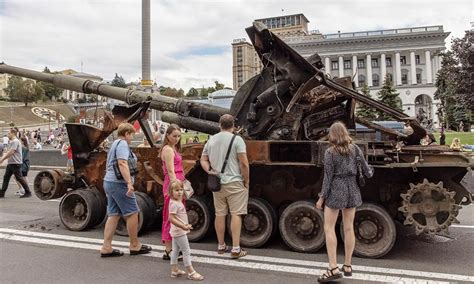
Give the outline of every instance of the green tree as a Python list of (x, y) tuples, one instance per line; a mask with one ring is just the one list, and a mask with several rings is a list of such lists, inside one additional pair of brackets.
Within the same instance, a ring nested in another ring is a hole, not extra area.
[(40, 85), (29, 79), (24, 81), (22, 78), (15, 76), (11, 76), (8, 80), (8, 86), (4, 89), (6, 93), (9, 97), (11, 101), (17, 101), (25, 103), (25, 107), (31, 102), (35, 102), (41, 98), (44, 94), (44, 90), (42, 89)]
[[(63, 89), (57, 87), (52, 84), (44, 82), (40, 82), (36, 83), (44, 90), (44, 96), (51, 100), (59, 98), (63, 92)], [(43, 71), (45, 73), (52, 73), (49, 69), (48, 67), (45, 67)]]
[(116, 73), (115, 72), (115, 76), (111, 83), (112, 86), (120, 87), (122, 88), (126, 88), (127, 86), (125, 82), (125, 81), (122, 76), (120, 76)]
[[(358, 116), (367, 120), (375, 120), (377, 117), (377, 113), (374, 108), (373, 108), (362, 103), (358, 103), (357, 112), (356, 111), (357, 115)], [(370, 91), (370, 90), (367, 84), (364, 84), (361, 90), (362, 94), (370, 98), (371, 98)]]
[[(386, 77), (384, 81), (384, 83), (380, 91), (377, 93), (379, 101), (391, 107), (399, 110), (402, 111), (402, 103), (400, 98), (399, 97), (399, 92), (398, 94), (394, 88), (393, 88), (391, 80), (390, 80)], [(378, 115), (377, 120), (390, 120), (394, 118), (382, 111), (378, 111)]]
[(435, 95), (435, 99), (440, 99), (440, 105), (438, 112), (439, 117), (446, 127), (456, 130), (461, 120), (468, 129), (473, 122), (474, 104), (474, 30), (466, 31), (464, 38), (456, 38), (452, 40), (452, 50), (442, 54), (442, 66), (437, 75), (436, 85), (438, 89)]
[(446, 128), (453, 128), (457, 127), (454, 115), (456, 104), (457, 80), (457, 75), (459, 72), (459, 66), (458, 62), (454, 56), (453, 52), (449, 51), (442, 54), (442, 67), (437, 74), (437, 78), (436, 83), (437, 90), (435, 94), (435, 99), (440, 100), (440, 106), (438, 110), (438, 114), (440, 122), (444, 124)]
[(220, 90), (225, 88), (225, 85), (220, 83), (216, 80), (214, 83), (215, 83), (215, 90)]
[(188, 97), (195, 97), (199, 96), (199, 92), (194, 88), (190, 88), (190, 89), (186, 95)]

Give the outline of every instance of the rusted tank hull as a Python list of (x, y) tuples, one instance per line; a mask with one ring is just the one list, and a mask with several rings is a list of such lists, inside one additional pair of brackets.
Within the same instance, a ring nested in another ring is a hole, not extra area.
[[(322, 214), (313, 207), (321, 188), (323, 173), (322, 165), (325, 151), (329, 146), (327, 142), (304, 141), (246, 141), (251, 175), (249, 213), (244, 219), (244, 225), (242, 230), (243, 246), (262, 247), (278, 230), (282, 239), (294, 250), (304, 252), (316, 251), (324, 245)], [(375, 174), (361, 190), (364, 203), (354, 225), (359, 229), (356, 254), (367, 257), (381, 257), (393, 247), (396, 236), (394, 221), (407, 222), (402, 209), (409, 208), (426, 214), (420, 217), (415, 215), (410, 225), (414, 225), (421, 232), (433, 230), (437, 232), (445, 229), (455, 222), (459, 204), (466, 205), (472, 203), (472, 196), (459, 182), (467, 172), (468, 159), (460, 153), (447, 153), (449, 161), (457, 161), (448, 165), (441, 155), (433, 156), (423, 148), (426, 153), (422, 162), (412, 163), (420, 153), (401, 152), (396, 156), (402, 162), (392, 165), (375, 165)], [(183, 145), (182, 152), (184, 169), (195, 190), (195, 197), (187, 203), (191, 222), (197, 228), (189, 238), (194, 241), (198, 241), (212, 231), (213, 215), (212, 193), (206, 188), (207, 176), (198, 163), (204, 144)], [(161, 208), (163, 204), (162, 186), (163, 180), (162, 162), (159, 157), (159, 148), (136, 148), (132, 150), (137, 154), (139, 173), (135, 181), (136, 190), (145, 193), (155, 208)], [(76, 169), (74, 186), (78, 189), (91, 188), (103, 195), (103, 178), (105, 171), (106, 151), (91, 152), (88, 158), (88, 164)], [(156, 211), (152, 221), (151, 213), (143, 212), (142, 219), (151, 224), (160, 218)], [(424, 192), (426, 187), (431, 197), (425, 201), (416, 197)], [(357, 143), (365, 152), (369, 152), (368, 159), (373, 159), (366, 143)], [(67, 227), (75, 228), (73, 219), (70, 215), (65, 221)], [(82, 221), (80, 229), (90, 227)], [(84, 207), (88, 204), (85, 196)], [(146, 228), (150, 224), (141, 224)], [(440, 181), (443, 185), (437, 188)], [(80, 207), (75, 211), (82, 212)], [(453, 206), (453, 210), (445, 211)], [(435, 157), (441, 157), (438, 162)]]

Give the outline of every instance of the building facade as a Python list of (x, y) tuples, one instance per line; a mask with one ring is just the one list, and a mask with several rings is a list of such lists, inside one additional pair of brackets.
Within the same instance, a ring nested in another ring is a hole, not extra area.
[[(325, 72), (334, 78), (336, 77), (351, 76), (356, 87), (360, 89), (365, 83), (369, 87), (372, 98), (377, 98), (376, 95), (382, 86), (385, 78), (389, 79), (399, 94), (402, 101), (403, 110), (407, 115), (424, 119), (434, 127), (438, 127), (437, 106), (439, 102), (434, 99), (436, 74), (441, 67), (441, 59), (440, 54), (445, 48), (445, 40), (450, 33), (443, 30), (443, 26), (418, 27), (331, 34), (322, 34), (317, 31), (307, 31), (307, 25), (300, 25), (301, 30), (300, 35), (293, 35), (281, 36), (283, 40), (305, 58), (315, 53), (320, 55), (325, 66)], [(239, 77), (249, 79), (260, 71), (258, 67), (253, 67), (254, 73), (250, 74), (238, 73), (239, 67), (234, 56), (234, 88), (239, 88), (245, 81), (240, 84)], [(247, 43), (241, 40), (237, 43), (233, 43), (233, 50)], [(274, 18), (266, 18), (259, 21), (272, 23)], [(281, 27), (279, 29), (280, 34), (285, 35)], [(248, 66), (246, 70), (252, 70), (252, 66)], [(243, 57), (242, 62), (247, 61)]]

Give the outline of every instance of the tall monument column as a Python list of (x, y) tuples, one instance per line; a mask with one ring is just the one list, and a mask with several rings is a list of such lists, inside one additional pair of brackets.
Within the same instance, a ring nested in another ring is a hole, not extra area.
[(150, 30), (150, 0), (142, 0), (142, 76), (141, 85), (145, 87), (149, 87), (152, 85), (150, 68), (151, 62), (150, 58), (151, 56), (151, 50), (150, 43), (151, 39)]

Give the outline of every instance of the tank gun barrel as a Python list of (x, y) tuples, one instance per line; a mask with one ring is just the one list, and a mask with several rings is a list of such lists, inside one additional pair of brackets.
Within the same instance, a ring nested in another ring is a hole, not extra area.
[(45, 73), (22, 68), (0, 63), (0, 73), (5, 73), (19, 76), (39, 81), (50, 83), (57, 87), (87, 94), (95, 94), (125, 102), (128, 104), (133, 104), (146, 101), (151, 101), (150, 108), (162, 111), (166, 111), (174, 113), (181, 117), (188, 117), (188, 128), (195, 130), (201, 131), (192, 121), (191, 117), (201, 120), (204, 124), (207, 121), (218, 122), (221, 115), (229, 113), (229, 109), (188, 100), (169, 97), (154, 93), (149, 93), (138, 90), (133, 90), (112, 86), (105, 83), (95, 81), (76, 77), (68, 75)]

